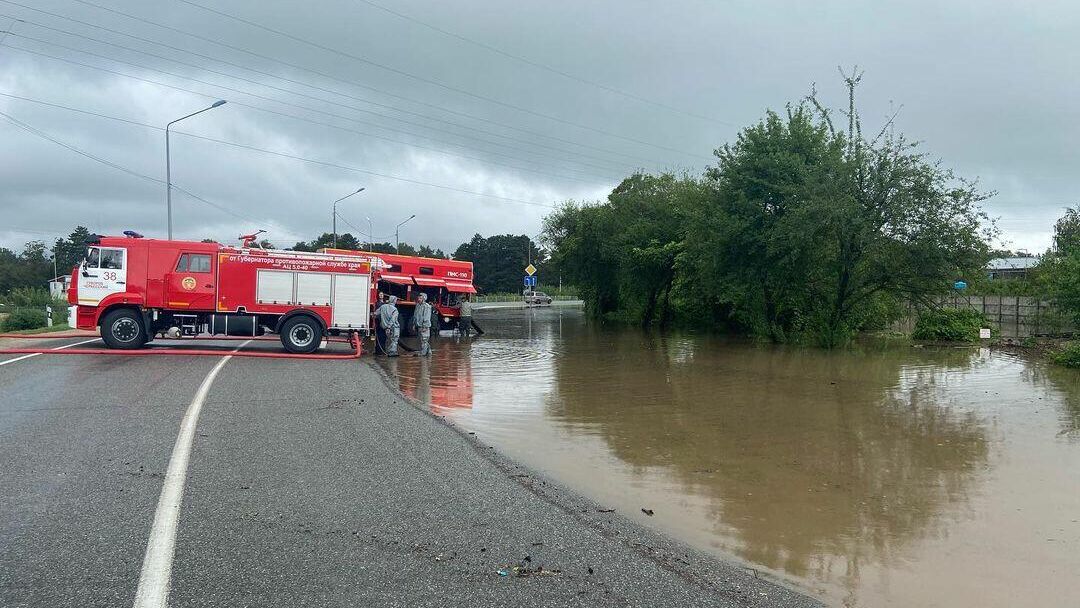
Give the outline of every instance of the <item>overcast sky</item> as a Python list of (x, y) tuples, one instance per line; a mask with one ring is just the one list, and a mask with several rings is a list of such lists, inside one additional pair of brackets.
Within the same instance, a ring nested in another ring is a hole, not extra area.
[[(1079, 203), (1076, 182), (1080, 158), (1080, 5), (1069, 1), (820, 2), (652, 0), (535, 1), (325, 0), (306, 4), (281, 0), (0, 0), (0, 54), (0, 111), (38, 131), (34, 135), (0, 116), (0, 246), (20, 248), (27, 239), (50, 239), (80, 223), (105, 234), (132, 228), (148, 236), (165, 236), (164, 124), (223, 98), (228, 104), (178, 124), (172, 140), (172, 182), (207, 202), (173, 191), (175, 237), (230, 239), (262, 227), (279, 247), (331, 230), (331, 201), (363, 186), (367, 190), (340, 203), (339, 232), (367, 232), (370, 219), (376, 241), (393, 240), (396, 223), (416, 214), (401, 230), (401, 239), (451, 250), (474, 234), (537, 234), (551, 205), (569, 199), (599, 199), (633, 169), (702, 171), (714, 150), (764, 113), (804, 96), (814, 81), (824, 99), (837, 106), (845, 101), (837, 66), (858, 64), (866, 73), (859, 91), (864, 123), (871, 129), (902, 105), (896, 126), (948, 166), (999, 194), (986, 204), (1009, 246), (1040, 252), (1048, 246), (1053, 222), (1067, 205)], [(138, 175), (87, 158), (44, 136)], [(203, 10), (192, 2), (250, 22)]]

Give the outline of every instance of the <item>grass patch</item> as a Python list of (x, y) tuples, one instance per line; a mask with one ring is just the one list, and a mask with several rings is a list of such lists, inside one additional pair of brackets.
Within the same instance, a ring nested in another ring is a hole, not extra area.
[(66, 324), (57, 324), (50, 327), (43, 327), (5, 332), (3, 333), (8, 333), (24, 335), (30, 335), (66, 331), (72, 329)]

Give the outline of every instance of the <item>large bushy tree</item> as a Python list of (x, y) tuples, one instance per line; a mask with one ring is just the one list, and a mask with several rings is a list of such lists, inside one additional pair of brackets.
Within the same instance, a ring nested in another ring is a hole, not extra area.
[(947, 290), (954, 280), (978, 274), (987, 259), (993, 227), (979, 205), (988, 196), (926, 156), (888, 124), (872, 138), (864, 137), (854, 102), (859, 75), (845, 76), (849, 94), (845, 128), (835, 128), (832, 113), (812, 95), (782, 113), (768, 112), (762, 121), (743, 130), (735, 141), (716, 150), (717, 163), (699, 180), (639, 175), (626, 179), (602, 204), (564, 206), (547, 218), (545, 229), (555, 260), (581, 289), (592, 312), (643, 321), (666, 320), (672, 309), (684, 322), (700, 327), (723, 326), (779, 341), (809, 338), (829, 346), (844, 342), (858, 329), (882, 322), (901, 300), (920, 302)]
[(664, 324), (671, 316), (678, 256), (683, 249), (689, 210), (704, 193), (699, 180), (667, 174), (656, 176), (638, 173), (624, 180), (613, 190), (605, 204), (588, 205), (568, 203), (545, 219), (544, 237), (552, 251), (552, 263), (568, 281), (578, 286), (591, 312), (599, 316), (619, 311), (626, 320), (646, 324), (658, 321)]

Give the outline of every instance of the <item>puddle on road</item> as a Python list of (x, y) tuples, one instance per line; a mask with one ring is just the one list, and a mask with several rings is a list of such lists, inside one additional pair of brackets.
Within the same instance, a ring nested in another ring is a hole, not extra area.
[(651, 335), (627, 328), (596, 328), (576, 309), (483, 311), (477, 318), (489, 333), (474, 341), (440, 338), (434, 359), (382, 360), (407, 395), (450, 417), (505, 453), (636, 520), (717, 555), (733, 556), (838, 606), (1080, 606), (1080, 374), (984, 349), (868, 345), (842, 352), (757, 346), (713, 337)]

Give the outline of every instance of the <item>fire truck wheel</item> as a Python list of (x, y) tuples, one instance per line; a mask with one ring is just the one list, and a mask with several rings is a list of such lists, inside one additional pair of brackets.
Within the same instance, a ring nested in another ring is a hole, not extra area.
[(118, 349), (137, 349), (143, 346), (147, 341), (147, 335), (138, 312), (132, 309), (122, 308), (107, 313), (101, 323), (101, 338), (109, 348)]
[(322, 328), (318, 321), (308, 315), (299, 315), (288, 319), (282, 326), (280, 336), (282, 343), (286, 350), (292, 353), (305, 354), (313, 352), (318, 349), (322, 341)]

